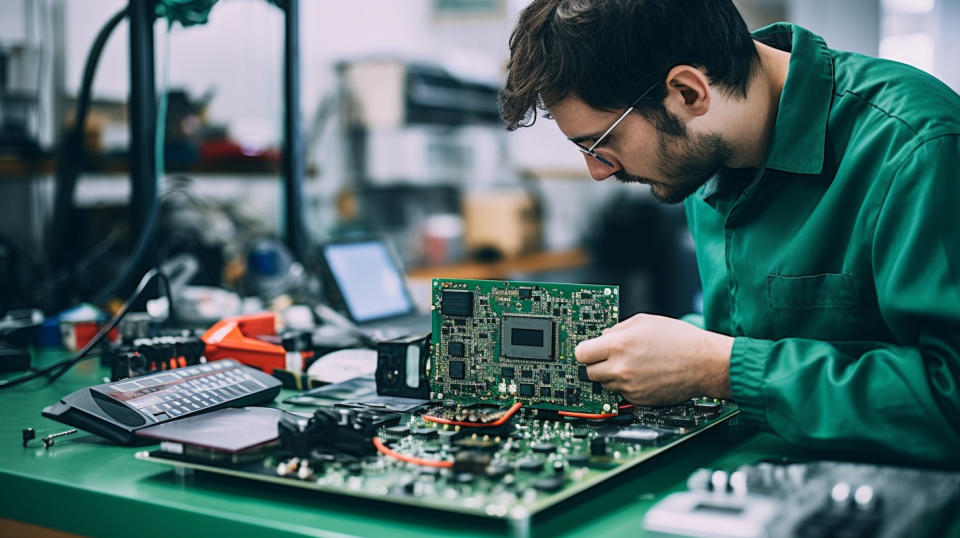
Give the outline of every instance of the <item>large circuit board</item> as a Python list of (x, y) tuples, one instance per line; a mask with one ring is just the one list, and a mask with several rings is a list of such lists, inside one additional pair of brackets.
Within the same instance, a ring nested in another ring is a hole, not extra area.
[[(523, 407), (512, 411), (486, 409), (503, 417), (478, 428), (438, 422), (445, 411), (437, 403), (415, 413), (389, 414), (344, 408), (316, 412), (336, 417), (317, 430), (310, 427), (286, 436), (282, 427), (279, 441), (256, 447), (247, 453), (223, 453), (166, 442), (158, 450), (137, 453), (138, 459), (346, 496), (528, 524), (531, 516), (631, 468), (733, 416), (738, 410), (733, 403), (709, 399), (694, 399), (675, 406), (624, 408), (615, 419), (589, 420)], [(484, 418), (463, 416), (455, 418), (478, 420)]]
[(433, 279), (432, 284), (432, 364), (430, 377), (431, 399), (454, 405), (489, 403), (505, 405), (520, 401), (526, 407), (592, 413), (616, 413), (619, 396), (588, 379), (586, 369), (575, 360), (574, 349), (581, 341), (601, 335), (602, 330), (617, 323), (619, 312), (619, 290), (617, 286), (453, 279)]

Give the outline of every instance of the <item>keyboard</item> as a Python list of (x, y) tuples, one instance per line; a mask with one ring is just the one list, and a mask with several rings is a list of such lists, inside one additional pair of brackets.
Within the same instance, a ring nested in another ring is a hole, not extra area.
[(281, 383), (278, 379), (231, 359), (225, 359), (89, 387), (70, 394), (42, 411), (44, 416), (92, 433), (121, 444), (136, 444), (148, 441), (135, 436), (135, 430), (151, 425), (226, 407), (240, 407), (271, 402), (280, 391)]

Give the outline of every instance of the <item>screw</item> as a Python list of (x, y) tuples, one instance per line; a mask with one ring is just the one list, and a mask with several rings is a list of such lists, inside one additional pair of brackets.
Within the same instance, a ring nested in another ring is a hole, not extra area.
[(24, 448), (26, 448), (29, 441), (36, 438), (36, 434), (34, 428), (26, 428), (22, 430), (22, 443)]
[(48, 435), (42, 438), (42, 440), (45, 449), (49, 449), (54, 443), (54, 439), (61, 437), (73, 434), (77, 432), (77, 429), (71, 429), (65, 431)]

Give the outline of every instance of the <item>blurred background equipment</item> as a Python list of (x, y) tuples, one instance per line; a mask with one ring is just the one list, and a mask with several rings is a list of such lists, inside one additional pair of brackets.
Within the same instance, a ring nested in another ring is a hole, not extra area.
[(731, 472), (718, 469), (697, 469), (687, 480), (688, 490), (670, 494), (651, 508), (644, 517), (644, 529), (657, 536), (736, 537), (790, 536), (807, 537), (836, 536), (865, 537), (939, 536), (949, 533), (942, 527), (947, 513), (955, 513), (960, 489), (960, 473), (830, 461), (790, 462), (772, 462), (766, 461), (742, 466)]

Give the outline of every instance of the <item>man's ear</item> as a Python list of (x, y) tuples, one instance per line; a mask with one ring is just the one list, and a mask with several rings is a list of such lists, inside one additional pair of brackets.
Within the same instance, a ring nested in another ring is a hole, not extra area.
[(677, 65), (671, 69), (666, 78), (667, 94), (664, 104), (670, 112), (685, 120), (691, 119), (706, 114), (710, 108), (712, 91), (709, 80), (705, 73), (698, 68), (688, 65)]

